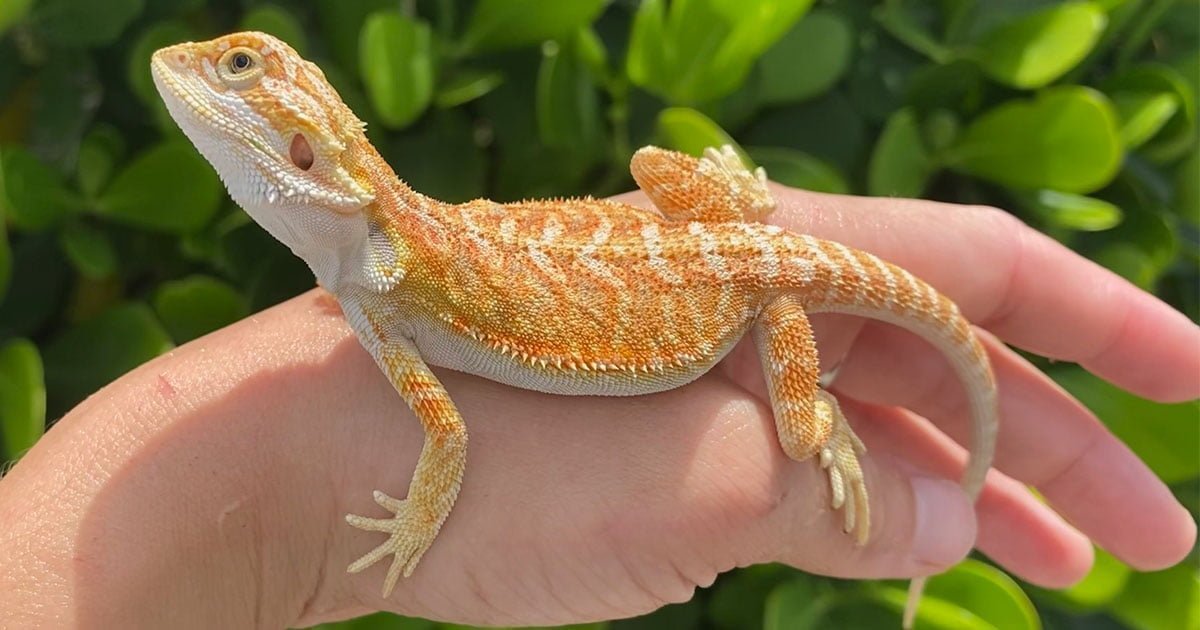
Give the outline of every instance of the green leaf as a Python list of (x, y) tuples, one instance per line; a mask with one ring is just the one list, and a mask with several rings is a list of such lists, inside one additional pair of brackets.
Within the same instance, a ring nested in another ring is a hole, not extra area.
[(538, 71), (535, 106), (539, 139), (548, 147), (571, 148), (586, 155), (593, 155), (599, 151), (603, 128), (595, 79), (580, 57), (576, 37), (560, 43), (555, 41), (546, 42), (542, 48), (542, 61)]
[(1192, 479), (1200, 475), (1200, 460), (1196, 457), (1195, 444), (1200, 443), (1200, 424), (1195, 421), (1200, 415), (1200, 402), (1195, 401), (1173, 404), (1156, 403), (1136, 396), (1104, 381), (1077, 367), (1061, 366), (1050, 371), (1051, 376), (1070, 393), (1086, 405), (1166, 483), (1171, 484)]
[(746, 151), (755, 162), (766, 170), (770, 179), (783, 184), (812, 191), (839, 194), (847, 194), (850, 190), (845, 178), (837, 168), (821, 160), (806, 153), (792, 149), (768, 147), (747, 147)]
[(1127, 243), (1113, 243), (1101, 249), (1091, 256), (1094, 261), (1116, 273), (1145, 291), (1152, 292), (1161, 272), (1161, 266), (1157, 264), (1149, 254), (1138, 247)]
[(1200, 151), (1193, 151), (1186, 159), (1182, 160), (1176, 168), (1174, 177), (1176, 198), (1172, 208), (1178, 215), (1188, 221), (1194, 226), (1200, 226), (1200, 178), (1196, 177), (1200, 170)]
[(1200, 577), (1193, 562), (1184, 562), (1163, 571), (1131, 574), (1125, 589), (1110, 608), (1117, 618), (1136, 630), (1193, 630), (1200, 627)]
[(14, 339), (0, 347), (0, 434), (4, 448), (2, 460), (14, 460), (35, 443), (45, 430), (46, 398), (42, 361), (37, 348), (31, 341), (24, 339)]
[(1021, 189), (1047, 188), (1068, 192), (1088, 192), (1101, 187), (1111, 180), (1120, 167), (1122, 152), (1116, 117), (1109, 102), (1099, 92), (1080, 86), (1068, 86), (1045, 90), (1031, 101), (1012, 101), (1004, 103), (978, 117), (965, 130), (957, 145), (950, 150), (946, 157), (952, 168), (1011, 187)]
[(459, 69), (445, 84), (439, 85), (433, 100), (435, 105), (440, 108), (452, 108), (474, 100), (483, 96), (495, 89), (504, 81), (504, 76), (501, 72), (465, 69)]
[(76, 179), (83, 194), (89, 198), (94, 198), (110, 180), (117, 161), (124, 153), (124, 140), (117, 129), (110, 125), (102, 123), (95, 126), (84, 138), (81, 144), (76, 170)]
[(1022, 196), (1022, 200), (1035, 212), (1052, 225), (1069, 230), (1100, 231), (1111, 229), (1121, 222), (1123, 215), (1119, 207), (1106, 201), (1096, 198), (1050, 190), (1041, 190)]
[(302, 56), (306, 54), (307, 42), (302, 25), (291, 12), (274, 5), (258, 5), (243, 16), (240, 25), (240, 30), (249, 30), (266, 32), (279, 38), (291, 46)]
[(562, 39), (584, 27), (597, 17), (608, 0), (556, 0), (552, 3), (541, 0), (479, 0), (476, 4), (460, 43), (460, 50), (471, 53), (515, 48), (536, 44), (549, 39)]
[(17, 228), (23, 230), (43, 230), (55, 225), (78, 208), (80, 202), (76, 195), (67, 189), (62, 177), (55, 171), (44, 164), (23, 147), (9, 147), (2, 153), (3, 185), (0, 203), (4, 205), (7, 218)]
[(804, 101), (825, 92), (845, 74), (852, 57), (853, 30), (848, 21), (839, 14), (832, 11), (818, 9), (811, 12), (801, 20), (776, 43), (762, 55), (758, 62), (757, 93), (762, 104), (774, 105)]
[(1187, 78), (1177, 70), (1167, 65), (1151, 63), (1137, 66), (1111, 76), (1101, 85), (1107, 94), (1168, 92), (1175, 95), (1179, 106), (1176, 112), (1148, 142), (1139, 147), (1139, 153), (1158, 163), (1167, 163), (1181, 157), (1196, 144), (1196, 98)]
[(661, 0), (648, 0), (640, 5), (634, 20), (626, 64), (628, 76), (633, 83), (678, 104), (691, 104), (711, 101), (731, 93), (741, 85), (754, 62), (790, 28), (808, 9), (813, 0), (692, 0), (671, 3), (668, 11)]
[(143, 0), (106, 0), (102, 2), (71, 0), (41, 0), (37, 4), (32, 16), (33, 21), (48, 41), (64, 47), (88, 47), (105, 45), (114, 42), (129, 23), (142, 12)]
[(1179, 102), (1175, 94), (1168, 92), (1147, 93), (1129, 92), (1121, 92), (1110, 95), (1121, 122), (1120, 134), (1124, 145), (1130, 149), (1140, 146), (1155, 136), (1179, 109)]
[(703, 114), (691, 108), (676, 107), (662, 110), (658, 116), (657, 132), (665, 147), (696, 156), (701, 156), (705, 148), (722, 146), (727, 144), (733, 146), (745, 162), (750, 163), (748, 156), (726, 132), (716, 123)]
[(195, 39), (195, 31), (184, 22), (177, 20), (164, 20), (156, 23), (143, 30), (130, 50), (126, 71), (126, 79), (133, 91), (146, 105), (153, 106), (162, 102), (154, 83), (150, 68), (152, 53), (166, 46)]
[(70, 224), (60, 232), (60, 246), (73, 266), (82, 276), (92, 279), (100, 279), (110, 276), (116, 271), (117, 255), (112, 243), (105, 233), (96, 228), (80, 222)]
[(406, 127), (420, 116), (431, 102), (434, 83), (434, 68), (431, 30), (427, 23), (407, 17), (393, 11), (385, 11), (373, 14), (367, 18), (360, 40), (360, 63), (362, 78), (373, 106), (385, 126), (395, 129)]
[(210, 220), (219, 208), (222, 192), (216, 173), (195, 149), (181, 141), (169, 141), (150, 148), (134, 158), (114, 179), (96, 202), (100, 214), (113, 220), (144, 229), (180, 234), (190, 233), (200, 229)]
[(245, 300), (233, 287), (224, 282), (208, 276), (194, 275), (178, 280), (164, 282), (156, 291), (153, 302), (156, 313), (176, 343), (181, 344), (228, 325), (246, 316), (249, 310)]
[(879, 196), (919, 197), (924, 190), (926, 182), (935, 168), (924, 146), (919, 126), (914, 111), (907, 108), (898, 111), (890, 117), (876, 145), (868, 167), (868, 194)]
[(94, 318), (79, 324), (61, 333), (45, 347), (44, 355), (47, 390), (53, 399), (49, 402), (54, 414), (61, 413), (101, 387), (142, 363), (170, 349), (172, 345), (169, 337), (146, 305), (135, 303), (126, 303), (114, 307)]
[(410, 185), (426, 194), (451, 202), (461, 202), (483, 196), (487, 165), (485, 156), (477, 144), (470, 119), (462, 109), (449, 109), (433, 111), (422, 125), (394, 139), (382, 148), (388, 160)]
[(11, 276), (8, 289), (0, 303), (0, 337), (17, 336), (31, 336), (45, 329), (47, 322), (64, 310), (63, 298), (71, 273), (58, 247), (55, 233), (41, 233), (27, 234), (12, 242), (12, 268), (18, 271)]
[(796, 571), (779, 564), (761, 564), (747, 567), (722, 575), (717, 585), (710, 590), (711, 597), (708, 602), (708, 617), (719, 629), (764, 628), (764, 602), (769, 594), (775, 587), (796, 575)]
[(34, 1), (35, 0), (4, 0), (0, 5), (0, 36), (14, 24), (23, 19), (28, 12)]
[(1044, 86), (1067, 72), (1087, 56), (1101, 35), (1107, 22), (1106, 14), (1099, 6), (1091, 2), (1067, 2), (1040, 10), (994, 29), (979, 42), (976, 57), (986, 72), (993, 78), (1012, 87), (1027, 89)]
[(1096, 548), (1094, 564), (1088, 574), (1083, 580), (1071, 587), (1056, 593), (1055, 597), (1061, 597), (1076, 606), (1088, 609), (1098, 608), (1108, 603), (1118, 596), (1124, 588), (1132, 572), (1130, 568), (1102, 549)]
[[(327, 48), (342, 69), (354, 76), (360, 76), (359, 60), (360, 56), (360, 36), (364, 22), (368, 16), (374, 13), (395, 7), (395, 0), (356, 0), (350, 3), (343, 0), (318, 0), (314, 3), (317, 13), (318, 23), (322, 26), (319, 30), (324, 39)], [(322, 69), (328, 71), (324, 64)]]
[(762, 626), (764, 630), (817, 630), (822, 619), (835, 602), (835, 596), (822, 584), (810, 578), (799, 578), (777, 586), (767, 595), (764, 605)]
[[(3, 206), (4, 205), (0, 204), (0, 304), (2, 304), (10, 283), (12, 267), (12, 254), (9, 242)], [(3, 184), (2, 179), (3, 177), (2, 170), (0, 170), (0, 192), (2, 192)]]
[[(943, 629), (948, 630), (964, 628), (1019, 630), (1039, 630), (1042, 626), (1036, 608), (1017, 583), (1002, 571), (988, 564), (968, 558), (948, 571), (930, 578), (916, 613), (914, 627), (920, 629)], [(907, 592), (905, 588), (886, 585), (873, 589), (876, 598), (898, 613), (903, 610), (907, 599)]]

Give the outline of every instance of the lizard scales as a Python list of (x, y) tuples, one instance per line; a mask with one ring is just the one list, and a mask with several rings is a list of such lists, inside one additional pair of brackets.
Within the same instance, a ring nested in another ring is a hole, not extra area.
[(954, 303), (907, 272), (860, 250), (760, 223), (775, 207), (763, 171), (748, 172), (731, 149), (710, 150), (700, 159), (648, 146), (636, 153), (631, 172), (659, 212), (592, 198), (497, 203), (485, 200), (449, 205), (415, 192), (400, 181), (366, 138), (363, 126), (314, 65), (271, 35), (249, 32), (163, 48), (151, 60), (154, 80), (174, 119), (221, 176), (233, 198), (260, 224), (307, 262), (322, 285), (337, 297), (353, 329), (425, 428), (426, 439), (406, 500), (375, 491), (376, 502), (396, 515), (388, 520), (347, 515), (352, 526), (389, 534), (389, 539), (349, 567), (357, 572), (388, 556), (394, 557), (383, 584), (385, 597), (401, 575), (410, 575), (451, 512), (465, 468), (467, 430), (452, 401), (428, 365), (451, 368), (523, 388), (561, 395), (637, 395), (670, 389), (692, 381), (717, 363), (747, 331), (755, 335), (783, 450), (797, 461), (816, 456), (829, 475), (832, 507), (843, 510), (844, 528), (862, 542), (870, 535), (869, 504), (858, 456), (864, 449), (830, 395), (819, 388), (817, 354), (806, 314), (825, 312), (856, 314), (896, 324), (929, 340), (951, 361), (969, 393), (973, 447), (962, 485), (971, 498), (978, 495), (992, 458), (997, 421), (995, 384), (985, 351)]

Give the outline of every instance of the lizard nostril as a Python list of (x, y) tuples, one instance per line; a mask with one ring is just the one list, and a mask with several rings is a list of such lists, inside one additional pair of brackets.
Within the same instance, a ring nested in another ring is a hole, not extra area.
[(177, 65), (183, 66), (187, 64), (188, 58), (187, 54), (183, 52), (180, 52), (175, 55), (175, 61)]

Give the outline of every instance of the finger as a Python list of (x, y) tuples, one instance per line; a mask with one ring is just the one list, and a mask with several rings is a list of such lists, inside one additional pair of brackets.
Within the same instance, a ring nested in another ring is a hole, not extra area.
[[(864, 198), (824, 194), (774, 187), (781, 207), (771, 220), (789, 229), (843, 242), (874, 253), (915, 273), (958, 302), (968, 317), (1012, 344), (1049, 357), (1079, 362), (1093, 372), (1129, 390), (1157, 400), (1176, 401), (1200, 397), (1200, 329), (1180, 313), (1111, 272), (1083, 258), (1004, 212), (982, 208), (913, 200)], [(936, 247), (927, 247), (936, 234)]]
[[(1063, 588), (1076, 582), (1086, 574), (1092, 563), (1092, 547), (1088, 539), (1061, 519), (1048, 507), (1040, 502), (1020, 483), (996, 471), (992, 471), (975, 507), (979, 522), (977, 547), (1010, 572), (1029, 582), (1051, 588)], [(855, 408), (872, 410), (869, 448), (875, 456), (886, 453), (912, 463), (926, 474), (957, 479), (965, 464), (966, 452), (926, 420), (910, 412), (858, 403)]]
[[(870, 452), (862, 460), (870, 510), (870, 523), (866, 543), (860, 545), (846, 526), (844, 510), (853, 503), (848, 500), (838, 508), (825, 471), (818, 465), (817, 458), (791, 463), (786, 485), (789, 489), (781, 506), (765, 523), (768, 543), (753, 561), (782, 560), (810, 571), (844, 578), (896, 578), (937, 573), (960, 561), (974, 544), (976, 530), (973, 506), (956, 482), (948, 478), (916, 473), (903, 459), (881, 454)], [(856, 431), (864, 432), (873, 443), (876, 428), (890, 421), (887, 410), (859, 406), (850, 401), (843, 409)]]
[[(1191, 548), (1195, 533), (1194, 522), (1154, 473), (1089, 411), (1027, 361), (986, 334), (980, 334), (988, 351), (999, 383), (1001, 427), (994, 466), (1016, 479), (1039, 488), (1047, 500), (1070, 522), (1125, 561), (1138, 568), (1161, 568), (1178, 562)], [(837, 380), (837, 390), (873, 403), (906, 407), (934, 421), (961, 442), (968, 436), (966, 395), (946, 361), (927, 343), (888, 326), (869, 324), (863, 329)]]

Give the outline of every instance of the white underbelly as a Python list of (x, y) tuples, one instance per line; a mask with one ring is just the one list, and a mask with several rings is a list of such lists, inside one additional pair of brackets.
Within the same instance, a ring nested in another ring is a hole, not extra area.
[(731, 341), (709, 361), (656, 371), (607, 370), (559, 369), (552, 365), (545, 368), (533, 365), (519, 357), (504, 354), (468, 337), (453, 333), (437, 324), (422, 323), (412, 327), (413, 340), (425, 361), (429, 364), (472, 374), (512, 386), (551, 394), (566, 395), (630, 396), (666, 391), (686, 384), (700, 377), (729, 352), (736, 340)]

